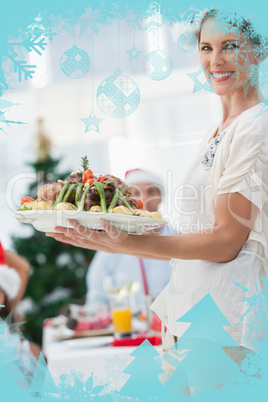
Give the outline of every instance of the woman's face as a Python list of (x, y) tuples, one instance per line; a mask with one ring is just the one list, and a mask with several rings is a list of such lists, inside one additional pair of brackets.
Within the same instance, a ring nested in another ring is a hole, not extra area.
[(210, 83), (215, 93), (222, 96), (232, 94), (236, 92), (241, 92), (246, 89), (249, 81), (249, 74), (252, 70), (252, 66), (257, 64), (257, 62), (251, 40), (245, 37), (237, 28), (226, 25), (210, 17), (203, 25), (200, 35), (199, 52), (200, 50), (200, 61), (207, 79)]

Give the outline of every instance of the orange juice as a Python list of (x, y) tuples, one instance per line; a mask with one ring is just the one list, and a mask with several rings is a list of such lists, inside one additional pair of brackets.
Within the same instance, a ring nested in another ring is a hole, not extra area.
[(115, 333), (116, 332), (124, 332), (131, 331), (131, 319), (132, 317), (131, 310), (128, 308), (121, 307), (123, 308), (113, 309), (112, 310), (112, 319), (114, 326)]

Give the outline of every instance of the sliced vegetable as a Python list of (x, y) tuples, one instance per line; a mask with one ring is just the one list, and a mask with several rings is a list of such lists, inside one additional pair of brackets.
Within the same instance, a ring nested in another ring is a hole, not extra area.
[(107, 180), (107, 175), (101, 175), (100, 177), (99, 175), (98, 182), (102, 182), (106, 180)]
[(118, 199), (118, 189), (116, 189), (113, 196), (112, 200), (109, 206), (108, 212), (115, 207), (116, 203)]
[(98, 182), (95, 181), (94, 184), (98, 193), (100, 197), (100, 201), (101, 211), (105, 213), (107, 213), (107, 208), (105, 195), (104, 186), (102, 183)]
[(85, 184), (87, 180), (93, 178), (93, 173), (91, 169), (88, 169), (84, 171), (82, 177), (83, 184), (84, 182)]
[(93, 179), (95, 178), (91, 178), (89, 179), (84, 183), (87, 184), (92, 185), (95, 180)]
[(78, 184), (79, 183), (74, 183), (72, 184), (71, 184), (63, 199), (63, 202), (67, 202), (71, 194), (74, 189)]
[(141, 200), (136, 201), (138, 202), (138, 209), (142, 209), (144, 205), (143, 201)]
[(36, 201), (31, 197), (27, 196), (25, 198), (24, 196), (21, 200), (21, 205), (22, 205), (26, 202), (32, 201)]
[(135, 211), (134, 210), (127, 201), (123, 195), (120, 191), (119, 189), (118, 192), (118, 197), (126, 207), (130, 209), (131, 212)]

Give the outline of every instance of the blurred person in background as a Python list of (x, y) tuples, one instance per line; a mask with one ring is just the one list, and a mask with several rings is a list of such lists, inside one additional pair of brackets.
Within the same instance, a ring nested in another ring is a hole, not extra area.
[[(134, 298), (133, 308), (134, 312), (144, 311), (145, 303), (145, 296), (147, 292), (153, 299), (160, 293), (170, 280), (171, 272), (171, 265), (166, 261), (141, 258), (135, 256), (120, 254), (112, 254), (105, 252), (97, 252), (94, 257), (89, 267), (86, 278), (87, 286), (86, 305), (96, 309), (109, 308), (109, 302), (107, 294), (111, 285), (123, 286), (125, 284), (138, 284)], [(125, 173), (125, 182), (130, 187), (135, 198), (143, 201), (143, 210), (151, 212), (158, 211), (164, 194), (162, 180), (152, 172), (139, 169), (133, 169)], [(158, 229), (156, 234), (171, 234), (169, 226), (164, 226)]]
[[(27, 286), (30, 269), (30, 264), (23, 258), (17, 254), (3, 249), (1, 242), (0, 243), (0, 305), (5, 306), (0, 308), (0, 316), (4, 321), (10, 313), (11, 322), (16, 322), (16, 307), (23, 297)], [(39, 346), (34, 343), (21, 339), (21, 347), (18, 353), (23, 355), (28, 354), (28, 357), (33, 356), (39, 356), (40, 350)]]

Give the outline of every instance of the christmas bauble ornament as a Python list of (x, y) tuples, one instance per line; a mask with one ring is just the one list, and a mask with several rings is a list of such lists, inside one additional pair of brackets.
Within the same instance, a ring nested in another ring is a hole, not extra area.
[(65, 75), (71, 78), (77, 79), (83, 77), (89, 71), (90, 65), (90, 59), (87, 53), (83, 50), (79, 48), (74, 44), (73, 47), (65, 51), (62, 55), (60, 61), (60, 65), (62, 70)]
[(129, 76), (123, 75), (121, 70), (117, 70), (114, 75), (110, 76), (102, 81), (98, 88), (97, 93), (97, 101), (100, 108), (105, 114), (111, 117), (117, 118), (121, 118), (126, 117), (132, 114), (137, 108), (139, 104), (140, 100), (140, 93), (139, 89), (137, 85)]
[(162, 80), (166, 79), (171, 73), (173, 68), (173, 63), (171, 57), (165, 52), (161, 50), (156, 50), (147, 54), (145, 58), (144, 57), (143, 68), (145, 73), (150, 79), (159, 81)]
[(177, 44), (180, 50), (181, 50), (184, 52), (188, 53), (192, 52), (197, 49), (198, 40), (194, 34), (188, 31), (187, 31), (182, 34), (179, 37), (177, 41)]

